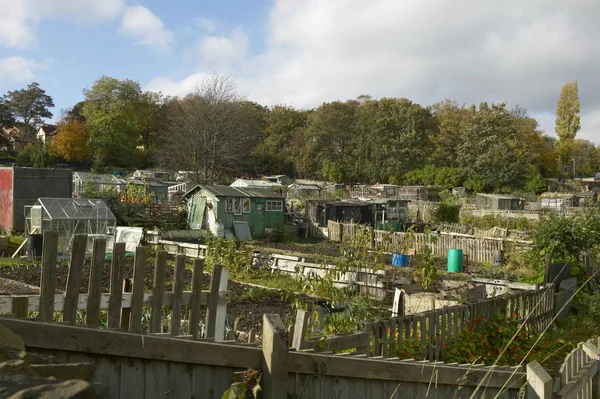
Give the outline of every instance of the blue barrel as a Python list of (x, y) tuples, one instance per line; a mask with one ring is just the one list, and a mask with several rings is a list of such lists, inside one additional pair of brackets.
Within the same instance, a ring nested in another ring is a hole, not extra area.
[(408, 263), (408, 255), (404, 254), (399, 254), (393, 253), (392, 256), (392, 265), (400, 267), (406, 266)]
[(462, 272), (463, 268), (464, 261), (463, 250), (457, 249), (448, 249), (448, 261), (447, 266), (448, 268), (448, 272)]

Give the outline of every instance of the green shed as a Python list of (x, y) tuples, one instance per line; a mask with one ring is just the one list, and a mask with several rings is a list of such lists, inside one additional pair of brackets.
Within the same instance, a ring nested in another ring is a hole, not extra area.
[(285, 219), (285, 205), (283, 197), (269, 189), (232, 187), (228, 186), (221, 186), (197, 185), (182, 196), (186, 201), (188, 212), (188, 227), (193, 230), (204, 230), (209, 231), (216, 236), (227, 236), (236, 233), (236, 222), (243, 226), (247, 223), (252, 238), (264, 238), (269, 231), (283, 227)]

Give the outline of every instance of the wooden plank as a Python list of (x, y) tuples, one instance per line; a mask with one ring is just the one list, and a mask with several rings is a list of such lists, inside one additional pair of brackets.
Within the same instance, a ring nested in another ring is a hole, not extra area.
[[(131, 308), (123, 308), (121, 305), (120, 324), (120, 329), (125, 331), (129, 331), (130, 329)], [(126, 293), (131, 294), (132, 292), (132, 279), (128, 278), (123, 279), (122, 293)]]
[(202, 288), (203, 276), (203, 272), (205, 260), (204, 258), (196, 258), (194, 262), (192, 278), (192, 296), (190, 306), (190, 316), (189, 320), (190, 328), (190, 333), (194, 339), (198, 339), (200, 334), (200, 315), (201, 305), (200, 301)]
[(153, 286), (152, 305), (152, 309), (150, 325), (150, 333), (162, 333), (162, 312), (163, 296), (166, 274), (166, 263), (167, 252), (163, 250), (159, 250), (156, 254), (156, 259), (155, 264)]
[(85, 254), (87, 242), (87, 234), (76, 234), (73, 240), (71, 261), (70, 262), (66, 288), (63, 312), (63, 320), (70, 323), (72, 325), (76, 325), (77, 313), (77, 306), (80, 287), (82, 270), (85, 259)]
[(125, 359), (121, 361), (120, 372), (120, 394), (119, 398), (144, 399), (145, 395), (146, 362), (138, 359)]
[(211, 275), (209, 303), (206, 313), (206, 338), (215, 338), (216, 322), (216, 316), (218, 301), (218, 291), (220, 284), (222, 266), (217, 264), (213, 266), (213, 270)]
[(40, 303), (39, 315), (42, 320), (48, 322), (53, 321), (54, 313), (54, 298), (56, 286), (56, 269), (57, 261), (58, 231), (45, 231), (43, 238), (42, 269), (41, 274)]
[(192, 378), (192, 394), (194, 398), (215, 398), (214, 383), (214, 375), (215, 367), (206, 366), (202, 365), (193, 365)]
[(186, 255), (177, 255), (176, 257), (174, 275), (173, 279), (174, 279), (172, 290), (173, 293), (171, 305), (172, 310), (170, 331), (173, 336), (179, 335), (181, 326), (182, 316), (182, 296), (184, 285), (184, 276)]
[(162, 399), (171, 397), (171, 387), (168, 380), (170, 363), (156, 360), (147, 363), (146, 366), (145, 384), (144, 389), (146, 399)]
[(110, 295), (108, 311), (108, 328), (119, 328), (120, 323), (122, 288), (123, 273), (125, 261), (125, 243), (115, 243), (113, 248), (111, 268), (110, 285)]
[(28, 304), (29, 298), (26, 296), (14, 296), (11, 298), (12, 304), (12, 309), (11, 311), (13, 316), (17, 318), (23, 318), (21, 319), (27, 318), (28, 314)]
[(86, 310), (87, 315), (86, 322), (86, 326), (95, 328), (99, 327), (100, 317), (100, 304), (102, 289), (102, 283), (106, 245), (106, 238), (96, 238), (93, 242), (93, 249), (90, 270), (90, 275), (88, 291), (88, 296), (89, 294)]
[(262, 345), (263, 361), (261, 385), (263, 389), (261, 397), (268, 399), (279, 399), (287, 397), (287, 387), (283, 382), (287, 380), (288, 373), (287, 369), (288, 365), (288, 350), (287, 341), (285, 337), (285, 327), (279, 315), (271, 314), (263, 314), (263, 340)]
[(94, 329), (51, 323), (40, 323), (34, 321), (0, 317), (0, 325), (7, 327), (20, 336), (27, 347), (74, 352), (80, 352), (110, 356), (133, 357), (144, 359), (160, 359), (164, 361), (168, 361), (240, 368), (245, 369), (249, 367), (257, 369), (261, 368), (262, 352), (260, 348), (191, 340), (152, 335), (143, 335), (118, 331), (111, 331), (104, 329)]
[(217, 305), (215, 317), (215, 342), (221, 342), (226, 339), (225, 334), (226, 315), (227, 309), (227, 303), (220, 294), (220, 292), (226, 292), (228, 285), (228, 268), (222, 268), (221, 273), (221, 277), (219, 283), (219, 293), (217, 296)]
[[(121, 381), (120, 380), (120, 370), (121, 362), (114, 358), (107, 356), (99, 356), (94, 359), (95, 366), (94, 375), (94, 381), (105, 385), (111, 398), (119, 398)], [(93, 330), (87, 329), (91, 331)]]
[(301, 350), (306, 348), (305, 340), (306, 332), (308, 326), (309, 316), (308, 311), (299, 309), (296, 314), (296, 319), (295, 323), (294, 330), (291, 347), (297, 350)]
[(145, 286), (144, 282), (147, 253), (147, 247), (142, 246), (138, 246), (135, 253), (133, 277), (132, 294), (130, 327), (132, 332), (142, 332), (142, 321), (143, 305)]

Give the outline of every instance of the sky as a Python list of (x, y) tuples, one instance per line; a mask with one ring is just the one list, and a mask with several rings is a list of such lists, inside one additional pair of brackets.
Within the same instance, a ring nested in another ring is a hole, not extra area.
[(83, 99), (83, 88), (89, 88), (101, 75), (138, 80), (144, 90), (159, 91), (168, 95), (184, 95), (198, 87), (202, 80), (217, 73), (233, 77), (240, 95), (264, 105), (284, 104), (298, 108), (313, 108), (324, 102), (352, 99), (365, 93), (375, 97), (405, 97), (424, 106), (449, 98), (461, 104), (487, 102), (506, 102), (526, 108), (547, 134), (554, 135), (554, 113), (562, 84), (578, 80), (581, 105), (581, 131), (578, 136), (600, 144), (600, 46), (596, 43), (600, 35), (600, 1), (596, 0), (479, 0), (226, 0), (216, 1), (194, 0), (0, 0), (0, 94), (24, 87), (35, 80), (53, 98), (55, 119), (66, 109)]

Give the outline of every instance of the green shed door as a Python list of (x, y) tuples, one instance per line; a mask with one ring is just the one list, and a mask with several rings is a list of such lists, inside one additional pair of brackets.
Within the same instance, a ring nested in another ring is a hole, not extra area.
[(206, 197), (200, 197), (195, 199), (192, 205), (188, 219), (189, 221), (189, 225), (190, 229), (195, 230), (201, 230), (203, 222), (204, 215), (206, 204)]
[(265, 203), (256, 203), (256, 216), (254, 222), (254, 230), (253, 235), (256, 237), (264, 237), (265, 223), (264, 219), (265, 217)]

